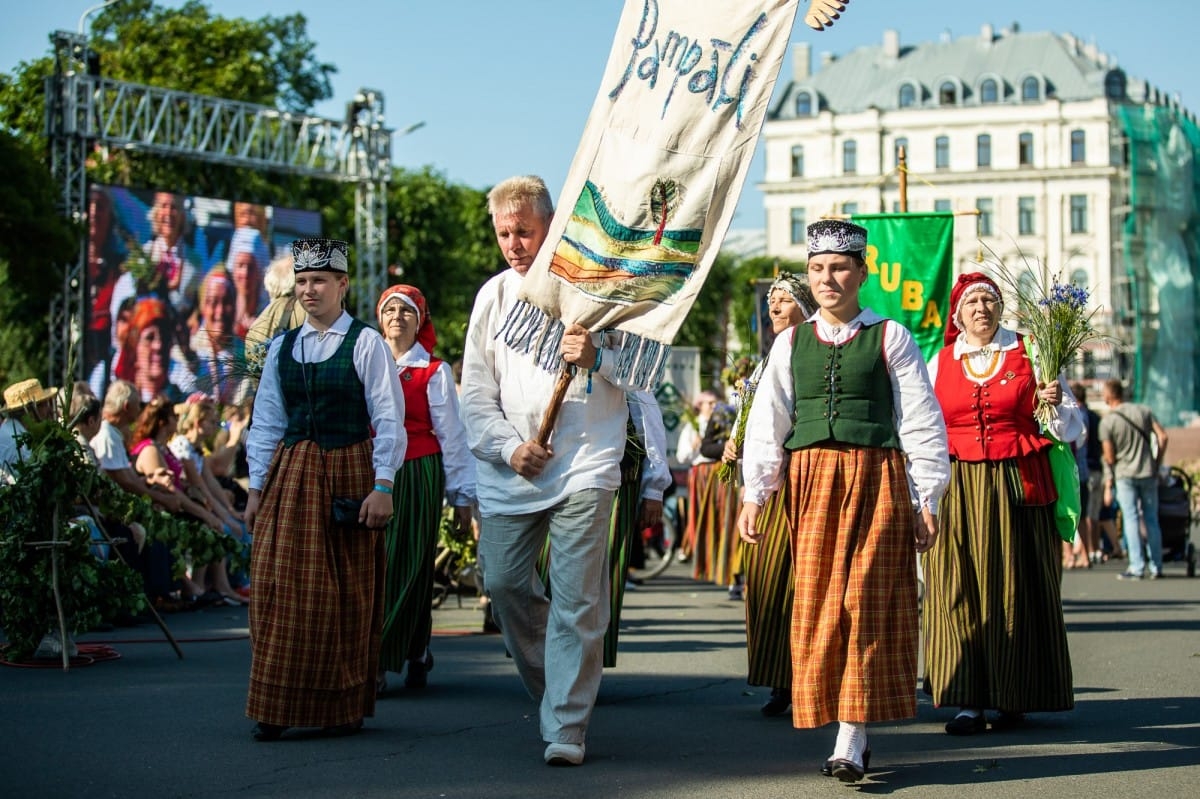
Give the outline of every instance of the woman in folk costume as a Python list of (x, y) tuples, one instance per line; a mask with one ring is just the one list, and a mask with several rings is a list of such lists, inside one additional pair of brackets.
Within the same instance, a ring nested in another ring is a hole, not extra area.
[(808, 226), (808, 278), (819, 311), (775, 340), (749, 413), (743, 463), (745, 487), (738, 527), (744, 540), (752, 544), (762, 540), (761, 510), (784, 481), (783, 467), (788, 451), (795, 600), (792, 613), (793, 725), (805, 729), (839, 721), (836, 743), (821, 772), (851, 783), (863, 777), (870, 758), (866, 724), (915, 717), (918, 632), (916, 551), (926, 551), (936, 538), (936, 508), (950, 475), (944, 425), (918, 348), (906, 328), (859, 305), (859, 292), (869, 275), (864, 260), (866, 229), (848, 222), (823, 220)]
[(319, 727), (335, 735), (354, 734), (374, 711), (383, 607), (384, 559), (383, 528), (392, 514), (392, 481), (405, 456), (404, 396), (388, 347), (377, 332), (342, 310), (348, 286), (347, 244), (327, 239), (302, 239), (293, 243), (297, 296), (308, 314), (306, 323), (271, 341), (254, 406), (247, 448), (250, 491), (244, 517), (255, 538), (251, 572), (254, 593), (250, 613), (252, 660), (246, 715), (258, 722), (252, 734), (259, 741), (276, 741), (288, 727)]
[(718, 478), (718, 468), (727, 441), (731, 435), (735, 415), (730, 407), (720, 402), (715, 393), (704, 390), (695, 402), (698, 415), (695, 437), (681, 435), (677, 450), (677, 460), (690, 463), (688, 503), (689, 521), (684, 543), (692, 542), (690, 555), (693, 560), (693, 579), (728, 587), (730, 599), (742, 599), (740, 547), (735, 526), (737, 505), (736, 488)]
[(1027, 338), (999, 326), (1004, 306), (998, 285), (981, 272), (960, 275), (951, 293), (952, 324), (946, 326), (944, 346), (928, 367), (946, 421), (951, 457), (951, 481), (938, 515), (943, 540), (924, 557), (926, 593), (924, 612), (926, 687), (936, 706), (959, 706), (960, 712), (945, 725), (947, 733), (965, 736), (986, 730), (985, 708), (999, 709), (993, 728), (1019, 724), (1025, 711), (1066, 711), (1073, 707), (1072, 675), (1060, 595), (1061, 563), (1054, 514), (1055, 491), (1047, 454), (1051, 443), (1033, 416), (1038, 399), (1047, 400), (1055, 410), (1046, 432), (1061, 441), (1074, 441), (1083, 431), (1083, 419), (1063, 377), (1038, 375)]
[(436, 345), (436, 334), (423, 293), (411, 285), (393, 285), (383, 292), (377, 304), (377, 319), (398, 371), (405, 400), (405, 423), (407, 446), (403, 467), (397, 472), (393, 496), (395, 512), (384, 536), (387, 559), (384, 626), (377, 689), (386, 690), (386, 671), (402, 672), (407, 661), (406, 688), (424, 688), (434, 659), (429, 647), (431, 637), (434, 564), (444, 498), (454, 509), (454, 522), (460, 530), (471, 529), (471, 507), (475, 501), (475, 462), (467, 446), (454, 379), (449, 365), (431, 355)]
[[(789, 497), (786, 481), (764, 506), (758, 522), (761, 539), (757, 546), (746, 548), (743, 553), (747, 632), (748, 684), (772, 688), (770, 698), (761, 708), (762, 715), (770, 717), (782, 715), (791, 707), (792, 668), (790, 648), (791, 612), (794, 599), (794, 587), (790, 543), (791, 529), (787, 516)], [(805, 276), (781, 272), (768, 290), (768, 310), (774, 336), (804, 321), (816, 306)], [(755, 368), (743, 393), (742, 402), (750, 403), (769, 358), (764, 358)], [(726, 445), (722, 460), (732, 463), (740, 459), (736, 428)]]

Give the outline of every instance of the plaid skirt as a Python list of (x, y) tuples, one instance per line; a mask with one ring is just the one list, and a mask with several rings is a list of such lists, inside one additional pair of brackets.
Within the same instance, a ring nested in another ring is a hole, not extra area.
[(718, 463), (705, 463), (692, 466), (689, 472), (689, 511), (688, 540), (692, 541), (693, 578), (702, 581), (710, 581), (720, 586), (732, 586), (734, 575), (741, 573), (741, 556), (740, 539), (736, 530), (736, 515), (739, 509), (738, 488), (719, 479), (717, 475)]
[(372, 444), (369, 440), (343, 448), (323, 452), (313, 441), (302, 441), (290, 448), (279, 446), (273, 458), (254, 528), (254, 555), (251, 565), (253, 595), (249, 613), (252, 657), (246, 715), (259, 722), (292, 727), (325, 727), (351, 723), (374, 713), (375, 683), (383, 615), (384, 555), (382, 533), (362, 527), (332, 528), (330, 522), (332, 496), (366, 497), (373, 487)]
[(792, 541), (795, 593), (792, 617), (793, 726), (811, 729), (831, 722), (870, 723), (915, 717), (918, 626), (914, 515), (909, 494), (904, 455), (900, 450), (835, 445), (806, 448), (792, 453), (790, 468)]

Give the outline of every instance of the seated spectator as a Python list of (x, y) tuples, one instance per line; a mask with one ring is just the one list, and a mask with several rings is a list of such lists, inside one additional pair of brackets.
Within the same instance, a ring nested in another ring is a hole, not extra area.
[[(142, 404), (135, 387), (126, 380), (114, 380), (107, 390), (101, 410), (100, 430), (88, 442), (102, 469), (122, 490), (145, 497), (168, 512), (177, 513), (182, 509), (181, 497), (152, 484), (134, 470), (128, 456), (124, 432), (141, 411)], [(161, 610), (173, 611), (188, 608), (175, 597), (169, 549), (162, 542), (154, 542), (145, 547), (141, 568), (148, 598)]]
[[(219, 533), (229, 534), (227, 527), (216, 514), (188, 495), (189, 486), (184, 473), (184, 466), (169, 449), (168, 442), (176, 433), (177, 421), (173, 404), (165, 395), (158, 395), (145, 406), (134, 425), (130, 455), (135, 458), (135, 469), (149, 480), (180, 497), (182, 514), (201, 522)], [(210, 564), (192, 564), (191, 574), (183, 578), (183, 597), (207, 604), (224, 604), (243, 605), (243, 600), (230, 585), (224, 559)]]

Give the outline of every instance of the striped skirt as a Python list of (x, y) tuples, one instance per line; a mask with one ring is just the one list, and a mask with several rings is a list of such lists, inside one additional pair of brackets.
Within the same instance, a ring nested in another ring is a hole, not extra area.
[(738, 488), (717, 478), (718, 463), (707, 463), (692, 466), (689, 475), (689, 537), (692, 542), (693, 578), (702, 581), (710, 581), (721, 586), (732, 585), (735, 574), (741, 573), (741, 548), (736, 526)]
[(1061, 711), (1073, 708), (1073, 679), (1061, 602), (1061, 541), (1055, 529), (1052, 505), (1030, 507), (1021, 504), (1020, 475), (1013, 461), (971, 463), (954, 460), (949, 490), (939, 506), (939, 541), (923, 558), (926, 588), (924, 615), (926, 689), (937, 706), (989, 708), (1012, 712)]
[(914, 523), (903, 454), (898, 450), (842, 446), (816, 447), (793, 452), (789, 469), (795, 599), (792, 612), (793, 724), (799, 728), (813, 728), (835, 721), (866, 723), (915, 717), (918, 625)]
[(290, 448), (278, 447), (273, 458), (253, 530), (255, 539), (251, 570), (254, 592), (249, 611), (252, 656), (246, 716), (257, 721), (275, 725), (299, 727), (325, 727), (351, 723), (374, 713), (376, 672), (380, 642), (384, 558), (382, 533), (362, 527), (333, 529), (329, 523), (332, 496), (367, 497), (373, 486), (372, 445), (369, 440), (343, 448), (323, 452), (313, 441), (302, 441)]
[(402, 670), (406, 660), (420, 658), (429, 644), (432, 630), (432, 603), (436, 549), (439, 535), (445, 480), (441, 452), (406, 461), (396, 475), (393, 492), (394, 514), (385, 532), (386, 574), (384, 593), (384, 618), (379, 668), (397, 672)]
[(792, 684), (791, 643), (791, 615), (794, 598), (794, 584), (791, 557), (791, 529), (787, 516), (789, 491), (786, 482), (783, 489), (775, 493), (764, 507), (758, 521), (762, 537), (757, 544), (744, 547), (745, 586), (744, 591), (747, 630), (748, 684), (790, 690)]

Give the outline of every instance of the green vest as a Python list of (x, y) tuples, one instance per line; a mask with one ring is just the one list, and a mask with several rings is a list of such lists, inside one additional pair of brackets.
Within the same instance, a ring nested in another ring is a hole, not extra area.
[(797, 325), (793, 338), (791, 366), (795, 394), (793, 431), (784, 446), (789, 450), (796, 450), (827, 441), (877, 448), (901, 448), (895, 428), (892, 387), (883, 350), (885, 323), (862, 327), (846, 344), (836, 346), (817, 339), (815, 323)]
[(358, 376), (353, 359), (356, 341), (367, 325), (356, 319), (352, 319), (350, 328), (332, 357), (320, 363), (301, 364), (291, 354), (301, 328), (295, 328), (284, 334), (278, 364), (281, 391), (287, 415), (287, 425), (283, 438), (284, 445), (289, 448), (302, 440), (312, 440), (323, 450), (342, 448), (370, 438), (370, 420), (362, 383)]

